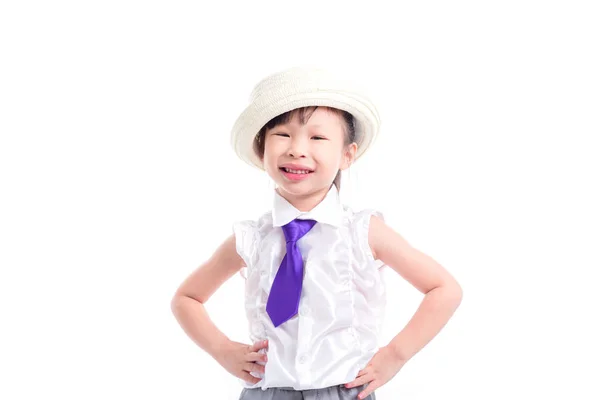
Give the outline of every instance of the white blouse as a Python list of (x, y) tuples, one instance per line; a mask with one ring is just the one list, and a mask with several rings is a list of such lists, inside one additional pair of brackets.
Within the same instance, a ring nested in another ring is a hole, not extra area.
[[(268, 360), (265, 364), (265, 373), (250, 373), (262, 380), (253, 385), (240, 379), (245, 388), (287, 387), (297, 390), (315, 389), (344, 384), (355, 379), (357, 374), (379, 350), (379, 341), (386, 300), (385, 288), (381, 268), (384, 264), (374, 258), (368, 243), (368, 231), (371, 214), (383, 217), (380, 212), (370, 209), (355, 212), (340, 202), (336, 186), (332, 186), (325, 199), (309, 212), (300, 212), (274, 190), (274, 208), (256, 220), (237, 221), (233, 225), (237, 251), (246, 263), (245, 308), (249, 324), (251, 344), (263, 340), (269, 340), (268, 350), (262, 348), (261, 353), (267, 353)], [(298, 314), (275, 329), (266, 311), (266, 304), (272, 283), (286, 251), (285, 239), (281, 226), (296, 218), (317, 220), (317, 224), (296, 243), (304, 261), (304, 277)]]

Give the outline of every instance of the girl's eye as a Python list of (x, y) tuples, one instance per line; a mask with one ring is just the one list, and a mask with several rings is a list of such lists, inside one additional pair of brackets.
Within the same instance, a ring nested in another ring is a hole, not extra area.
[[(273, 134), (274, 136), (289, 137), (289, 134), (285, 133), (275, 133)], [(327, 138), (320, 136), (314, 136), (313, 139), (322, 140), (327, 140)]]

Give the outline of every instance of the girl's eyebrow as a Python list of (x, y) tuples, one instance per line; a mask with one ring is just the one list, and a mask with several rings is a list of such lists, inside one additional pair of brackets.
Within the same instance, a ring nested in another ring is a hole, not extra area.
[(284, 129), (285, 130), (289, 129), (284, 125), (276, 125), (268, 130), (269, 132), (273, 132)]
[(314, 133), (321, 134), (325, 135), (326, 134), (326, 130), (322, 129), (322, 125), (312, 125), (310, 131)]

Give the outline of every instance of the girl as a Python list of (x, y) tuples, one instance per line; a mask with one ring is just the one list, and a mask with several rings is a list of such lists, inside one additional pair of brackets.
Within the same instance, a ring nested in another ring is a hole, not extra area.
[[(374, 391), (395, 376), (401, 368), (441, 330), (461, 302), (462, 291), (455, 279), (433, 259), (414, 248), (385, 222), (381, 213), (371, 209), (355, 211), (339, 201), (340, 174), (366, 151), (378, 133), (379, 119), (376, 108), (360, 89), (349, 81), (320, 69), (292, 68), (264, 78), (253, 90), (250, 104), (237, 120), (232, 130), (232, 145), (242, 160), (267, 172), (276, 185), (273, 195), (273, 208), (258, 218), (234, 223), (233, 232), (219, 247), (212, 256), (182, 283), (172, 300), (172, 310), (186, 334), (230, 373), (245, 381), (240, 400), (375, 399)], [(230, 341), (210, 320), (203, 305), (224, 282), (245, 267), (247, 272), (245, 305), (252, 345)], [(388, 344), (380, 348), (378, 344), (385, 303), (385, 293), (381, 270), (386, 264), (426, 295), (407, 326)]]

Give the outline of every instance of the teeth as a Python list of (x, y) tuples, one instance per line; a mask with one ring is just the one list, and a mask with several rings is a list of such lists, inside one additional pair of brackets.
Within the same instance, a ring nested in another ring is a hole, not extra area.
[(309, 172), (310, 171), (302, 170), (295, 170), (283, 167), (286, 172), (298, 174), (308, 174)]

